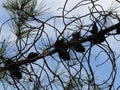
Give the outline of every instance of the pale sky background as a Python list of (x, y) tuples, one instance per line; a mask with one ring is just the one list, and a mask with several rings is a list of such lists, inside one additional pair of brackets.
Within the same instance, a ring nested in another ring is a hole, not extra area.
[[(53, 15), (61, 15), (61, 10), (59, 8), (63, 7), (65, 0), (44, 0), (46, 1), (43, 0), (43, 2), (45, 2), (47, 8), (51, 8), (48, 10), (48, 14), (49, 13)], [(8, 15), (8, 14), (5, 9), (2, 8), (2, 2), (6, 1), (4, 0), (0, 0), (0, 25), (6, 20), (9, 18)], [(112, 0), (100, 0), (97, 2), (101, 4), (99, 5), (101, 5), (106, 9), (108, 9), (111, 5), (111, 1), (114, 1)], [(88, 6), (87, 6), (83, 8), (82, 7), (79, 14), (77, 9), (76, 11), (73, 11), (75, 12), (70, 14), (74, 15), (81, 15), (81, 16), (86, 13), (87, 13), (88, 9), (87, 10)], [(68, 10), (72, 8), (76, 3), (77, 5), (77, 2), (81, 1), (79, 0), (68, 0), (67, 8)], [(7, 27), (9, 26), (5, 25), (4, 25), (3, 29), (4, 29), (3, 33), (5, 34), (3, 35), (1, 35), (0, 38), (1, 40), (1, 37), (5, 37), (3, 36), (8, 37), (9, 37), (9, 34), (11, 33), (4, 33), (7, 31)], [(14, 39), (14, 37), (10, 37), (10, 39)], [(40, 0), (38, 0), (38, 3), (42, 1)]]
[[(46, 0), (45, 3), (46, 3), (46, 7), (50, 8), (49, 12), (53, 15), (60, 15), (61, 14), (61, 10), (59, 9), (58, 11), (58, 8), (63, 7), (65, 0)], [(4, 0), (0, 0), (0, 25), (6, 20), (10, 17), (6, 16), (8, 15), (5, 9), (2, 8), (2, 2), (4, 2)], [(97, 2), (105, 8), (103, 9), (108, 9), (112, 4), (113, 6), (113, 2), (111, 2), (115, 0), (100, 0)], [(81, 0), (68, 0), (67, 8), (69, 9), (73, 6), (78, 2)], [(110, 42), (112, 48), (117, 50), (118, 53), (118, 51), (119, 45), (116, 41), (112, 40), (112, 42), (109, 38)], [(7, 25), (6, 25), (2, 28), (4, 28), (3, 35), (8, 36), (9, 36), (10, 33), (6, 32), (9, 31), (7, 29)], [(83, 14), (87, 12), (86, 8), (88, 8), (87, 5), (86, 7), (81, 9), (81, 11), (82, 11), (84, 12), (80, 14)], [(109, 71), (105, 68), (107, 67), (103, 67), (104, 69), (103, 71), (102, 68), (100, 72), (104, 72), (102, 71), (106, 72)], [(101, 74), (101, 79), (103, 77), (103, 73), (99, 73), (100, 76)], [(79, 12), (75, 11), (74, 10), (75, 13), (73, 14), (77, 13), (76, 14)], [(0, 41), (2, 37), (0, 35)], [(11, 39), (14, 39), (14, 37), (11, 37)], [(118, 66), (118, 69), (120, 69), (120, 66)], [(39, 2), (42, 0), (38, 0)]]

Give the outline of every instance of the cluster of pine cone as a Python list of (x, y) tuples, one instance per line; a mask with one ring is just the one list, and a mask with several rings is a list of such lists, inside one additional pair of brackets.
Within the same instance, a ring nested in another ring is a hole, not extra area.
[(92, 27), (92, 30), (90, 31), (91, 33), (94, 37), (92, 41), (94, 44), (100, 44), (105, 41), (105, 37), (104, 34), (99, 34), (98, 36), (98, 28), (95, 22)]
[[(69, 41), (73, 43), (70, 44), (66, 42), (65, 43), (65, 39), (59, 39), (61, 40), (58, 39), (55, 43), (55, 48), (59, 55), (59, 57), (63, 59), (64, 60), (70, 60), (70, 56), (68, 50), (69, 48), (75, 50), (77, 52), (81, 52), (79, 53), (85, 52), (85, 47), (81, 44), (80, 40), (81, 36), (80, 38), (80, 32), (77, 32), (72, 34), (72, 39)], [(92, 26), (92, 30), (89, 32), (91, 33), (93, 38), (92, 38), (91, 42), (94, 44), (100, 44), (105, 41), (105, 35), (101, 33), (99, 33), (98, 28), (96, 24), (96, 22), (94, 22)]]
[(59, 39), (61, 40), (58, 39), (55, 43), (55, 48), (58, 53), (59, 57), (63, 59), (64, 60), (70, 60), (70, 55), (68, 49), (71, 48), (69, 49), (73, 49), (77, 52), (81, 52), (79, 53), (85, 52), (85, 48), (83, 46), (79, 41), (80, 37), (80, 33), (78, 32), (73, 34), (72, 33), (72, 38), (70, 42), (72, 43), (70, 44), (67, 43), (67, 41), (66, 43), (64, 39)]
[[(22, 78), (22, 73), (19, 67), (20, 67), (15, 64), (15, 62), (13, 60), (9, 59), (5, 61), (5, 67), (8, 67), (7, 70), (9, 71), (10, 74), (13, 78), (21, 79)], [(37, 59), (32, 60), (34, 58), (38, 56), (38, 53), (30, 52), (26, 59), (30, 60), (30, 62), (33, 62), (36, 61)], [(8, 66), (9, 66), (9, 67)]]
[(22, 78), (22, 74), (20, 70), (19, 66), (15, 65), (15, 63), (10, 59), (9, 59), (5, 61), (5, 67), (9, 66), (7, 70), (9, 71), (11, 76), (17, 78), (17, 79), (21, 79)]
[[(77, 52), (81, 53), (85, 52), (85, 47), (81, 44), (80, 40), (81, 36), (80, 38), (80, 32), (77, 32), (72, 34), (72, 38), (69, 42), (71, 43), (66, 42), (66, 40), (64, 39), (59, 39), (61, 40), (57, 39), (57, 41), (55, 43), (55, 49), (58, 53), (59, 57), (63, 59), (64, 60), (70, 60), (70, 55), (68, 49), (72, 49)], [(9, 60), (5, 61), (5, 67), (9, 66), (9, 68), (7, 69), (10, 73), (10, 75), (18, 79), (21, 79), (22, 78), (22, 74), (20, 70), (19, 66), (15, 65), (15, 64), (11, 59), (7, 59)], [(98, 35), (98, 29), (96, 23), (94, 23), (92, 27), (92, 30), (90, 31), (91, 33), (94, 37), (92, 40), (93, 43), (95, 44), (99, 44), (105, 41), (105, 36), (102, 34)], [(29, 53), (29, 54), (26, 59), (30, 60), (30, 62), (33, 62), (37, 60), (38, 59), (32, 59), (38, 56), (38, 54), (33, 52)], [(120, 30), (116, 30), (117, 33), (120, 33)]]

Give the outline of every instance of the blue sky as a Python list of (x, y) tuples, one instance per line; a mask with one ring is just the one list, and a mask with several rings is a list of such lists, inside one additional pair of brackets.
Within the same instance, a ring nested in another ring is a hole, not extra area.
[[(46, 0), (45, 2), (47, 7), (49, 8), (50, 7), (49, 13), (52, 15), (59, 15), (61, 14), (61, 10), (57, 8), (62, 7), (63, 7), (65, 0)], [(106, 78), (107, 73), (109, 72), (109, 68), (111, 68), (110, 64), (108, 63), (106, 64), (100, 68), (99, 68), (95, 71), (98, 71), (97, 74), (100, 78)], [(0, 25), (6, 20), (9, 18), (7, 13), (5, 9), (2, 8), (2, 3), (3, 1), (1, 0), (0, 3), (0, 13), (1, 11), (0, 16)], [(119, 49), (120, 51), (119, 47), (119, 43), (112, 39), (114, 38), (111, 37), (106, 39), (109, 41), (111, 47), (119, 54)], [(99, 0), (99, 1), (98, 3), (102, 5), (105, 9), (108, 9), (112, 4), (112, 0)], [(6, 32), (8, 32), (7, 28), (8, 30), (8, 26), (6, 25), (3, 27), (4, 31), (2, 33), (3, 37), (7, 37), (5, 36), (9, 37), (10, 35), (11, 34)], [(69, 0), (67, 7), (68, 9), (72, 8), (70, 7), (73, 6), (79, 1), (77, 0)], [(81, 15), (87, 13), (87, 9), (86, 11), (87, 5), (86, 7), (81, 9), (82, 13), (80, 13)], [(93, 62), (97, 64), (100, 63), (99, 60), (103, 59), (103, 56), (99, 56), (101, 57), (95, 62)], [(119, 59), (117, 62), (119, 63), (117, 63), (118, 65), (118, 72), (119, 70), (118, 74), (118, 76), (120, 72)], [(119, 78), (117, 78), (118, 80), (116, 83), (116, 85), (119, 84), (120, 80)], [(75, 10), (73, 14), (72, 12), (71, 15), (76, 14), (78, 14), (77, 10), (76, 12)], [(94, 55), (95, 57), (94, 53), (92, 54), (92, 58), (95, 58)], [(94, 51), (98, 49), (95, 48), (94, 47), (93, 52), (94, 52), (96, 52)], [(9, 38), (12, 40), (15, 38), (13, 37)], [(96, 70), (96, 66), (93, 65), (93, 66)], [(0, 40), (2, 40), (2, 37), (0, 37)], [(50, 35), (53, 35), (51, 32)], [(40, 1), (42, 0), (37, 0)], [(118, 37), (119, 39), (119, 36)]]

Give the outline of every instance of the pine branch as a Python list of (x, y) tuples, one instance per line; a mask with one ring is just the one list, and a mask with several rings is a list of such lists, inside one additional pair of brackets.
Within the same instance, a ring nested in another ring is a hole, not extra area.
[[(14, 67), (14, 65), (19, 66), (32, 62), (34, 62), (41, 59), (45, 57), (53, 54), (57, 52), (54, 48), (53, 50), (45, 52), (43, 52), (43, 53), (38, 55), (37, 57), (30, 59), (24, 59), (13, 63), (8, 65), (9, 66), (3, 67), (0, 68), (0, 72), (1, 72), (8, 69), (9, 67), (13, 65)], [(120, 26), (120, 23), (118, 23), (116, 24), (111, 26), (103, 30), (99, 31), (96, 35), (102, 35), (100, 34), (104, 35), (116, 29)], [(80, 40), (78, 41), (81, 43), (82, 43), (93, 40), (95, 38), (94, 35), (90, 35), (90, 36), (83, 38)], [(71, 43), (72, 42), (68, 42), (68, 46), (70, 47)], [(46, 48), (46, 50), (47, 50), (47, 49)]]

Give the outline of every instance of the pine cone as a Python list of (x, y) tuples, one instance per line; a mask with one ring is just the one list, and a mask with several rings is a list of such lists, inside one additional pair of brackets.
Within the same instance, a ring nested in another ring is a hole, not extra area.
[(67, 43), (63, 40), (65, 39), (60, 39), (62, 40), (57, 40), (55, 43), (55, 48), (59, 55), (59, 57), (65, 60), (69, 60), (70, 58), (69, 52), (67, 52), (68, 48)]
[(9, 66), (7, 70), (9, 71), (11, 76), (18, 78), (16, 79), (21, 79), (22, 77), (22, 73), (20, 72), (20, 68), (16, 65), (14, 63), (11, 59), (7, 59), (9, 60), (5, 61), (5, 67), (8, 66)]
[(94, 35), (98, 33), (98, 28), (96, 24), (97, 23), (94, 23), (91, 31), (90, 30), (91, 34), (93, 34)]
[(70, 57), (69, 52), (65, 51), (61, 52), (60, 50), (58, 53), (60, 58), (62, 58), (64, 60), (70, 60)]
[(76, 32), (72, 34), (73, 40), (79, 40), (80, 36), (80, 32)]
[(82, 44), (78, 41), (76, 41), (73, 46), (73, 49), (77, 52), (82, 52), (80, 53), (85, 52), (85, 49)]
[(93, 43), (95, 44), (99, 43), (97, 44), (100, 44), (105, 41), (105, 36), (103, 35), (99, 35), (97, 36), (93, 39)]
[[(31, 52), (31, 54), (30, 52), (27, 58), (28, 59), (32, 59), (38, 56), (38, 53)], [(34, 59), (36, 60), (31, 61), (29, 62), (34, 62), (38, 59)]]

